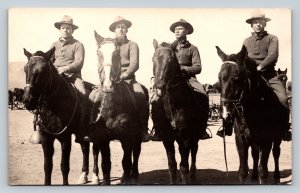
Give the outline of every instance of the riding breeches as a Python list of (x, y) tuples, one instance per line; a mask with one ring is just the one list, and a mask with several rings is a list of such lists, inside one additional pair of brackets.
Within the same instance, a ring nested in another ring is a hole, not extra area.
[(276, 94), (278, 98), (280, 103), (285, 107), (288, 109), (289, 109), (288, 102), (288, 98), (286, 92), (286, 90), (280, 79), (277, 78), (279, 77), (274, 77), (268, 80), (268, 81), (275, 94)]
[(194, 91), (201, 93), (206, 94), (206, 92), (202, 84), (195, 79), (189, 79), (188, 82), (190, 86), (194, 89)]

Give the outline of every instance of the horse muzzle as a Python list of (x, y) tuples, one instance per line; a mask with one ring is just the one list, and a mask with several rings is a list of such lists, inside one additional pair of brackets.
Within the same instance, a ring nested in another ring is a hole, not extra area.
[(34, 98), (31, 93), (30, 90), (31, 89), (27, 89), (30, 87), (25, 87), (24, 92), (23, 98), (23, 102), (27, 110), (34, 110), (36, 109), (38, 105), (38, 101), (37, 98)]

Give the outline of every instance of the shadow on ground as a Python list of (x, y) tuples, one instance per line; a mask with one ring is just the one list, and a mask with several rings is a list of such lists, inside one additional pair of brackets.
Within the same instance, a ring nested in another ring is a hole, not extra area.
[[(198, 169), (196, 174), (197, 178), (195, 182), (192, 184), (197, 185), (238, 185), (239, 183), (237, 173), (236, 171), (232, 171), (226, 172), (214, 169)], [(153, 170), (153, 171), (142, 173), (140, 175), (139, 181), (140, 185), (169, 185), (169, 174), (168, 170)], [(290, 176), (292, 172), (289, 168), (288, 170), (282, 170), (281, 173), (281, 185), (286, 184), (291, 184), (291, 180), (287, 181), (283, 178), (286, 178)], [(269, 184), (273, 184), (273, 172), (269, 172), (268, 183)], [(250, 180), (252, 171), (251, 169), (247, 178), (246, 184), (251, 184)], [(177, 176), (177, 180), (179, 184), (180, 182), (180, 172), (178, 169)]]

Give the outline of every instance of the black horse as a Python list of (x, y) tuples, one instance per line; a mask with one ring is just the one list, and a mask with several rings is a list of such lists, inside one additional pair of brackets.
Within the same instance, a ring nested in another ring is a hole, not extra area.
[(234, 126), (236, 144), (240, 161), (240, 164), (238, 172), (240, 183), (245, 183), (246, 178), (249, 170), (248, 165), (248, 148), (251, 147), (253, 160), (253, 172), (251, 178), (252, 182), (258, 182), (265, 185), (268, 175), (268, 163), (269, 155), (273, 144), (273, 154), (275, 162), (274, 183), (280, 183), (279, 161), (280, 151), (280, 145), (285, 128), (288, 123), (288, 113), (281, 105), (277, 97), (269, 85), (267, 80), (256, 69), (255, 61), (248, 57), (246, 49), (243, 45), (242, 50), (237, 54), (227, 55), (217, 46), (217, 52), (223, 62), (218, 76), (221, 90), (221, 98), (223, 110), (222, 116), (225, 120), (228, 115), (234, 118)]
[(110, 150), (109, 144), (111, 140), (120, 140), (124, 153), (122, 161), (122, 165), (124, 173), (121, 179), (121, 184), (137, 184), (139, 175), (138, 166), (138, 162), (141, 150), (141, 124), (137, 118), (139, 105), (143, 103), (148, 103), (148, 94), (146, 88), (143, 89), (146, 94), (145, 100), (131, 91), (133, 90), (126, 82), (119, 79), (121, 71), (120, 60), (120, 51), (113, 39), (101, 37), (95, 30), (95, 37), (97, 42), (98, 48), (97, 50), (99, 66), (98, 70), (100, 82), (100, 85), (91, 92), (90, 97), (92, 111), (91, 116), (90, 134), (89, 135), (90, 139), (99, 146), (102, 159), (103, 185), (110, 185), (110, 173), (111, 169)]
[[(36, 125), (40, 128), (41, 142), (44, 154), (44, 159), (45, 185), (51, 185), (51, 175), (53, 166), (54, 140), (57, 139), (61, 144), (62, 153), (61, 162), (61, 168), (63, 179), (63, 184), (68, 185), (68, 180), (71, 145), (71, 134), (79, 135), (79, 126), (82, 127), (84, 116), (87, 116), (87, 111), (85, 114), (82, 106), (79, 102), (79, 95), (72, 85), (69, 83), (63, 75), (59, 75), (50, 59), (54, 55), (55, 47), (45, 53), (41, 51), (31, 54), (25, 48), (23, 53), (27, 56), (28, 61), (24, 68), (26, 75), (26, 86), (24, 90), (23, 101), (26, 107), (30, 111), (34, 111), (36, 118)], [(88, 174), (89, 162), (88, 163), (89, 143), (82, 141), (81, 146), (84, 157), (83, 162), (82, 171), (84, 174)], [(94, 169), (95, 171), (97, 168), (97, 163)], [(97, 149), (96, 147), (92, 149)], [(99, 149), (97, 153), (98, 156)]]
[[(175, 149), (174, 142), (176, 141), (179, 146), (179, 152), (181, 157), (180, 168), (182, 184), (195, 183), (196, 177), (196, 157), (198, 149), (198, 142), (200, 138), (201, 129), (206, 129), (207, 125), (209, 108), (208, 99), (207, 95), (197, 95), (187, 82), (185, 76), (181, 73), (180, 66), (174, 52), (167, 43), (158, 44), (158, 43), (155, 39), (153, 43), (155, 51), (153, 57), (154, 90), (159, 98), (158, 100), (152, 102), (152, 117), (156, 131), (161, 137), (167, 154), (170, 178), (170, 184), (176, 184), (177, 182), (176, 177), (177, 165), (175, 157)], [(189, 169), (189, 155), (191, 152), (191, 165)]]

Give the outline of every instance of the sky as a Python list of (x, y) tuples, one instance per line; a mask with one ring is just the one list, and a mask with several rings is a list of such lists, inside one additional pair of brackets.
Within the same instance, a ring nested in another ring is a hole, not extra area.
[[(54, 23), (60, 21), (63, 15), (69, 15), (73, 18), (74, 22), (79, 28), (73, 34), (74, 38), (82, 42), (85, 48), (85, 60), (82, 72), (83, 79), (98, 85), (96, 43), (94, 36), (94, 29), (103, 37), (114, 37), (114, 33), (108, 30), (110, 24), (114, 21), (117, 16), (122, 16), (131, 21), (132, 25), (127, 33), (127, 37), (138, 44), (140, 52), (140, 67), (136, 74), (137, 81), (147, 86), (149, 85), (152, 74), (153, 39), (157, 39), (159, 43), (164, 42), (174, 42), (175, 36), (169, 29), (171, 24), (183, 18), (194, 26), (194, 33), (187, 36), (188, 40), (199, 49), (202, 65), (202, 70), (201, 74), (197, 75), (197, 79), (203, 84), (207, 83), (212, 84), (216, 82), (218, 73), (222, 63), (217, 54), (215, 46), (219, 46), (226, 54), (236, 53), (240, 51), (243, 42), (245, 38), (251, 35), (252, 27), (244, 21), (249, 18), (254, 9), (230, 8), (115, 8), (10, 8), (8, 12), (8, 36), (9, 84), (22, 87), (25, 82), (23, 67), (27, 60), (23, 52), (23, 48), (26, 48), (29, 52), (33, 53), (39, 50), (48, 51), (52, 43), (57, 40), (60, 36), (59, 30), (54, 27)], [(265, 15), (272, 20), (267, 23), (266, 31), (277, 36), (279, 40), (279, 57), (276, 68), (288, 69), (288, 79), (291, 80), (292, 69), (291, 52), (291, 10), (282, 8), (264, 8)]]

